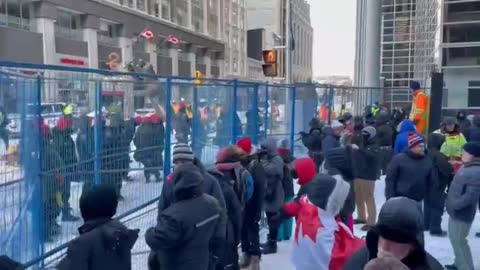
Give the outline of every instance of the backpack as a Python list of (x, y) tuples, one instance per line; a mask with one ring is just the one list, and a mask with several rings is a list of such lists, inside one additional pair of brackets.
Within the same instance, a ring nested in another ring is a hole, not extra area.
[(247, 202), (253, 195), (253, 179), (249, 172), (245, 168), (235, 169), (235, 180), (228, 176), (215, 170), (208, 171), (212, 175), (220, 182), (225, 182), (229, 184), (232, 188), (242, 207), (242, 211), (245, 207)]

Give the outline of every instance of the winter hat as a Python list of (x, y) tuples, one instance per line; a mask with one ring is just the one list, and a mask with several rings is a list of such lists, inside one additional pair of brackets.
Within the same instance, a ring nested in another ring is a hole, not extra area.
[(343, 207), (348, 196), (350, 191), (350, 184), (348, 183), (340, 177), (334, 177), (327, 175), (322, 175), (317, 176), (309, 185), (309, 188), (307, 194), (308, 198), (313, 204), (329, 213), (334, 216), (338, 215)]
[(374, 229), (380, 236), (388, 240), (400, 243), (416, 243), (418, 246), (423, 248), (424, 244), (423, 229), (423, 216), (421, 210), (421, 205), (417, 202), (405, 197), (396, 197), (385, 202), (380, 211), (377, 224)]
[(386, 257), (388, 258), (377, 258), (372, 260), (368, 262), (364, 269), (365, 270), (409, 270), (409, 268), (399, 260), (395, 258), (391, 257)]
[(304, 185), (312, 181), (315, 177), (317, 173), (317, 167), (313, 160), (309, 158), (304, 158), (297, 160), (295, 163), (295, 169), (297, 173), (298, 177), (298, 184), (300, 185)]
[(193, 162), (194, 158), (194, 155), (192, 149), (188, 144), (182, 143), (177, 143), (173, 148), (172, 158), (174, 163), (179, 160), (181, 160)]
[(368, 140), (372, 140), (376, 135), (377, 131), (376, 130), (373, 126), (368, 126), (362, 129), (362, 134), (366, 136), (368, 136)]
[(110, 218), (114, 216), (116, 212), (118, 204), (118, 196), (114, 186), (106, 184), (102, 184), (93, 187), (89, 190), (85, 192), (81, 195), (79, 204), (82, 217), (85, 221), (97, 219), (102, 218)]
[(410, 149), (421, 143), (424, 143), (424, 141), (422, 137), (416, 134), (412, 133), (413, 134), (409, 134), (408, 139), (408, 148)]
[(216, 163), (229, 163), (238, 162), (240, 161), (240, 157), (239, 148), (234, 146), (230, 146), (222, 149), (217, 153), (216, 159)]
[(464, 145), (464, 151), (477, 158), (480, 157), (480, 143), (476, 142), (470, 142)]
[(156, 124), (160, 123), (160, 119), (161, 120), (159, 115), (155, 113), (154, 113), (150, 116), (149, 117), (150, 123), (155, 124)]
[(290, 149), (290, 143), (288, 139), (284, 139), (282, 140), (281, 140), (278, 148), (285, 149)]
[(415, 91), (421, 88), (419, 82), (415, 81), (411, 81), (410, 84), (410, 88), (414, 91)]
[(241, 149), (248, 154), (250, 154), (252, 151), (253, 147), (252, 143), (252, 139), (248, 138), (243, 138), (237, 142), (237, 146)]

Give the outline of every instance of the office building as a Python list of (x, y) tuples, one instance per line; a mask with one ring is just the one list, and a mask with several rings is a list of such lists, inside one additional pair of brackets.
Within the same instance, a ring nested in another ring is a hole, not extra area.
[[(264, 0), (260, 1), (254, 0), (247, 0), (247, 29), (264, 29), (264, 50), (271, 49), (277, 49), (278, 53), (278, 78), (273, 78), (271, 81), (285, 83), (288, 71), (287, 54), (286, 48), (290, 46), (287, 41), (288, 19), (287, 17), (290, 13), (292, 20), (291, 25), (291, 29), (294, 39), (294, 49), (291, 53), (292, 59), (292, 82), (306, 82), (312, 80), (312, 63), (313, 57), (312, 53), (313, 47), (313, 30), (310, 20), (310, 5), (304, 0), (290, 0), (290, 3), (285, 0)], [(261, 62), (256, 62), (251, 59), (250, 64), (251, 69), (256, 70), (260, 70), (261, 66)], [(291, 12), (287, 11), (291, 5)]]

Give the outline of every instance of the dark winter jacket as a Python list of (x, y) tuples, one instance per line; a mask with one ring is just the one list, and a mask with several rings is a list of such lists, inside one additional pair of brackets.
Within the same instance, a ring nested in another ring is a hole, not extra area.
[(466, 112), (462, 111), (461, 111), (457, 113), (457, 117), (456, 118), (460, 127), (460, 131), (463, 133), (471, 127), (471, 122), (467, 119), (466, 114)]
[(410, 269), (415, 270), (443, 270), (442, 265), (424, 249), (423, 226), (423, 218), (418, 206), (405, 198), (398, 198), (387, 203), (383, 206), (379, 216), (377, 226), (368, 232), (366, 238), (366, 246), (353, 255), (347, 263), (344, 270), (363, 270), (366, 264), (373, 259), (377, 258), (379, 238), (382, 234), (384, 238), (390, 232), (396, 235), (392, 237), (399, 237), (404, 234), (416, 238), (415, 243), (416, 249), (401, 261)]
[(224, 211), (215, 198), (203, 193), (203, 175), (193, 164), (186, 164), (176, 169), (173, 177), (174, 185), (174, 191), (176, 202), (161, 212), (160, 216), (157, 221), (157, 225), (147, 230), (145, 236), (146, 243), (155, 253), (160, 266), (156, 269), (169, 270), (188, 270), (192, 269), (207, 270), (212, 256), (219, 258), (225, 236), (226, 218)]
[[(442, 134), (433, 133), (428, 136), (428, 150), (427, 155), (431, 158), (433, 167), (433, 171), (432, 171), (434, 179), (438, 179), (437, 186), (432, 188), (444, 193), (447, 187), (450, 183), (452, 181), (454, 172), (453, 167), (448, 161), (448, 158), (440, 152), (441, 146), (445, 142), (445, 138)], [(435, 197), (435, 194), (433, 194), (429, 197)]]
[(267, 185), (266, 173), (264, 168), (261, 162), (255, 156), (251, 156), (242, 161), (242, 165), (247, 168), (251, 175), (253, 179), (254, 183), (254, 188), (252, 198), (247, 202), (246, 211), (255, 216), (261, 217), (260, 216), (263, 209), (263, 201), (265, 197), (266, 183)]
[(265, 211), (270, 212), (275, 212), (279, 210), (284, 203), (285, 197), (283, 188), (282, 184), (282, 180), (284, 176), (284, 163), (278, 152), (275, 139), (268, 139), (261, 143), (261, 149), (267, 153), (262, 156), (261, 161), (266, 173), (267, 185), (265, 195), (264, 205)]
[(480, 142), (480, 116), (475, 116), (473, 120), (473, 125), (464, 132), (464, 135), (467, 141), (470, 142)]
[(159, 166), (163, 165), (163, 158), (162, 153), (164, 149), (164, 139), (165, 133), (163, 123), (156, 124), (143, 124), (137, 128), (137, 131), (134, 138), (134, 143), (136, 147), (134, 158), (138, 161), (143, 163), (146, 167), (150, 167)]
[(332, 149), (340, 146), (339, 138), (340, 140), (340, 138), (335, 135), (333, 130), (330, 126), (326, 126), (323, 130), (324, 137), (322, 141), (322, 150), (324, 154), (328, 152), (328, 151)]
[(394, 131), (391, 126), (389, 122), (389, 114), (385, 112), (380, 112), (376, 119), (376, 131), (377, 129), (376, 139), (377, 145), (381, 147), (384, 146), (388, 146), (392, 147), (393, 145), (393, 141)]
[[(340, 215), (343, 221), (347, 220), (355, 211), (355, 197), (353, 181), (354, 179), (354, 173), (352, 149), (349, 145), (345, 147), (339, 147), (332, 149), (326, 153), (326, 162), (328, 165), (328, 174), (335, 177), (340, 176), (345, 181), (350, 184), (350, 191), (348, 196), (340, 213)], [(307, 193), (310, 187), (306, 186)]]
[(44, 139), (43, 144), (43, 149), (41, 159), (41, 178), (43, 197), (44, 202), (55, 202), (55, 206), (56, 204), (55, 199), (56, 193), (61, 191), (61, 188), (64, 183), (65, 173), (65, 164), (63, 160), (55, 149), (48, 141)]
[(218, 171), (214, 170), (208, 172), (212, 175), (215, 176), (218, 181), (222, 191), (226, 206), (227, 221), (226, 236), (225, 240), (227, 245), (232, 245), (230, 244), (238, 245), (240, 238), (241, 234), (242, 214), (242, 207), (240, 202), (236, 194), (232, 185), (224, 175)]
[(475, 217), (476, 211), (480, 196), (480, 161), (477, 160), (472, 162), (464, 164), (464, 165), (455, 176), (451, 184), (447, 197), (447, 211), (449, 215), (455, 219), (468, 223), (472, 223)]
[(188, 143), (188, 136), (190, 135), (191, 129), (190, 131), (191, 126), (190, 121), (184, 108), (179, 113), (175, 115), (173, 123), (173, 127), (175, 131), (175, 136), (178, 142), (181, 143)]
[(417, 156), (410, 152), (397, 154), (392, 160), (387, 172), (386, 179), (386, 184), (385, 195), (387, 199), (395, 197), (406, 197), (418, 201), (422, 201), (425, 197), (429, 187), (438, 185), (432, 174), (433, 167), (431, 159), (426, 156)]
[(308, 134), (306, 133), (301, 133), (302, 137), (302, 142), (307, 149), (312, 152), (321, 152), (322, 148), (322, 138), (323, 140), (322, 130), (317, 128), (312, 128)]
[(352, 153), (354, 161), (353, 163), (355, 178), (358, 178), (366, 180), (375, 180), (379, 179), (380, 171), (380, 164), (379, 159), (380, 149), (372, 138), (372, 140), (365, 139), (363, 145), (357, 150), (353, 150)]
[(76, 153), (75, 142), (71, 136), (73, 131), (71, 127), (63, 128), (55, 127), (52, 131), (53, 145), (64, 161), (66, 165), (70, 165), (74, 164), (78, 162)]
[(79, 228), (80, 237), (72, 241), (69, 245), (67, 252), (67, 256), (61, 261), (57, 267), (60, 270), (88, 270), (111, 269), (128, 270), (132, 269), (131, 264), (131, 251), (138, 237), (139, 230), (131, 230), (118, 221), (109, 219), (101, 219), (86, 222), (83, 226)]
[(284, 172), (282, 181), (282, 185), (284, 190), (285, 196), (285, 198), (293, 198), (295, 195), (293, 181), (293, 179), (290, 168), (286, 164), (291, 164), (295, 159), (290, 150), (291, 149), (279, 148), (278, 151), (285, 165), (284, 166)]
[(360, 147), (362, 146), (363, 142), (363, 138), (362, 131), (364, 127), (363, 118), (360, 116), (356, 116), (354, 119), (353, 135), (352, 140), (352, 144), (354, 144)]
[(417, 133), (416, 130), (415, 125), (409, 120), (404, 120), (404, 121), (401, 125), (400, 132), (397, 136), (394, 148), (394, 154), (404, 153), (407, 152), (408, 148), (408, 136), (411, 134), (416, 134), (422, 137), (423, 139), (423, 136)]
[[(203, 183), (204, 187), (203, 191), (207, 194), (217, 199), (220, 205), (225, 210), (225, 200), (220, 186), (217, 180), (214, 176), (207, 172), (200, 160), (195, 158), (194, 163), (200, 170), (204, 177)], [(158, 207), (158, 217), (160, 217), (161, 212), (170, 206), (175, 202), (174, 190), (174, 186), (173, 179), (171, 178), (166, 180), (163, 185), (162, 192), (159, 200)]]

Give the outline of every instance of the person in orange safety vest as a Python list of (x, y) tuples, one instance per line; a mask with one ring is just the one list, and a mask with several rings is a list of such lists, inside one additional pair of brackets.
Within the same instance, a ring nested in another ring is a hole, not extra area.
[(410, 86), (413, 92), (413, 98), (411, 111), (409, 119), (416, 125), (416, 131), (420, 134), (424, 134), (427, 130), (428, 104), (428, 97), (421, 88), (419, 83), (417, 81), (411, 81)]

